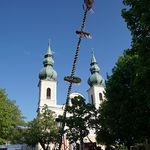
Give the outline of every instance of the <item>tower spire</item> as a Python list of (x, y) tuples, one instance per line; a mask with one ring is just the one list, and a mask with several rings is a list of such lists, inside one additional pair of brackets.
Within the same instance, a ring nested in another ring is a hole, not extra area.
[(92, 48), (92, 57), (90, 67), (91, 65), (90, 69), (91, 75), (88, 80), (88, 84), (92, 87), (94, 85), (103, 85), (104, 83), (104, 81), (102, 77), (99, 72), (100, 70), (98, 65), (94, 54), (94, 50)]
[(50, 39), (49, 38), (48, 43), (47, 54), (52, 55), (52, 52), (50, 43)]
[(92, 47), (92, 58), (91, 63), (97, 63), (96, 60), (95, 56), (94, 55), (94, 49)]
[(47, 52), (44, 57), (43, 64), (44, 66), (41, 71), (39, 75), (39, 79), (46, 80), (56, 80), (57, 76), (57, 74), (55, 70), (54, 71), (53, 66), (54, 62), (52, 52), (50, 45), (50, 41), (49, 39), (48, 45)]

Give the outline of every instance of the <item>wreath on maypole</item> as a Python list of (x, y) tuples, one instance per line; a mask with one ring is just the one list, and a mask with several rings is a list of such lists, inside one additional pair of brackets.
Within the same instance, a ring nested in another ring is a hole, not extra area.
[(77, 84), (81, 83), (81, 79), (78, 77), (72, 76), (74, 77), (69, 76), (65, 76), (64, 79), (66, 81), (72, 83), (76, 83)]

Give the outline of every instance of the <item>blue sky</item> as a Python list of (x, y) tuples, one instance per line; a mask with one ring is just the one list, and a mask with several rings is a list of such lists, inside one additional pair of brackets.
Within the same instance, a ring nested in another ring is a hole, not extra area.
[[(38, 81), (39, 83), (38, 74), (43, 66), (42, 61), (48, 45), (48, 39), (51, 39), (51, 47), (54, 54), (54, 59), (55, 61), (54, 68), (57, 72), (58, 76), (57, 78), (58, 82), (57, 97), (59, 105), (65, 102), (68, 85), (63, 79), (65, 75), (70, 75), (73, 60), (78, 38), (75, 33), (75, 31), (80, 29), (81, 23), (83, 16), (83, 10), (82, 8), (83, 0), (23, 0), (7, 0), (3, 1), (1, 0), (0, 3), (0, 74), (0, 87), (5, 88), (10, 99), (15, 100), (22, 112), (26, 117), (27, 120), (31, 120), (35, 116), (38, 102)], [(75, 75), (80, 77), (82, 80), (81, 86), (75, 85), (73, 87), (72, 92), (81, 92), (87, 100), (87, 92), (88, 87), (87, 80), (90, 75), (89, 66), (90, 68), (91, 54), (91, 49), (94, 48), (96, 58), (100, 68), (100, 72), (104, 79), (106, 79), (106, 73), (111, 74), (111, 71), (117, 59), (123, 52), (123, 50), (130, 47), (131, 39), (130, 33), (127, 28), (126, 24), (121, 16), (121, 9), (124, 8), (121, 0), (95, 0), (94, 9), (94, 14), (88, 14), (85, 30), (91, 33), (93, 39), (89, 40), (83, 39), (81, 45)]]

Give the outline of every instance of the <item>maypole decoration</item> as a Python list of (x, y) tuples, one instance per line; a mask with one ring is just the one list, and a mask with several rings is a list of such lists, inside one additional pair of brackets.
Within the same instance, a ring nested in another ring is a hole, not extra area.
[(79, 37), (79, 38), (76, 49), (75, 54), (75, 55), (72, 68), (71, 75), (72, 76), (68, 76), (64, 77), (64, 80), (70, 83), (69, 84), (67, 95), (66, 102), (64, 107), (64, 111), (62, 121), (63, 119), (61, 127), (60, 135), (59, 150), (61, 150), (62, 140), (62, 136), (63, 138), (65, 124), (64, 120), (66, 119), (66, 107), (68, 106), (70, 93), (71, 93), (72, 85), (74, 83), (80, 83), (81, 81), (82, 80), (78, 77), (73, 76), (75, 75), (76, 65), (79, 53), (79, 51), (82, 37), (83, 38), (91, 38), (91, 37), (90, 33), (85, 32), (84, 30), (86, 21), (87, 13), (92, 10), (92, 5), (93, 7), (94, 0), (84, 0), (83, 8), (84, 10), (84, 15), (80, 31), (76, 31), (76, 33)]

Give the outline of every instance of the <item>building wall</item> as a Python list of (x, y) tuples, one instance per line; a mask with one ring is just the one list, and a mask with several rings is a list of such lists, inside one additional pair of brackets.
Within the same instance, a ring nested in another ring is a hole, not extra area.
[[(99, 108), (99, 106), (105, 98), (104, 95), (104, 87), (99, 85), (93, 85), (88, 91), (88, 96), (89, 102), (90, 104), (94, 104), (97, 109)], [(102, 95), (102, 99), (100, 99), (100, 94), (99, 96), (100, 92)]]
[[(58, 82), (54, 81), (41, 80), (39, 84), (39, 107), (45, 106), (43, 105), (46, 104), (48, 106), (56, 106), (57, 93), (56, 89), (57, 87), (57, 83)], [(47, 89), (50, 88), (51, 90), (51, 94), (50, 98), (47, 98)]]

